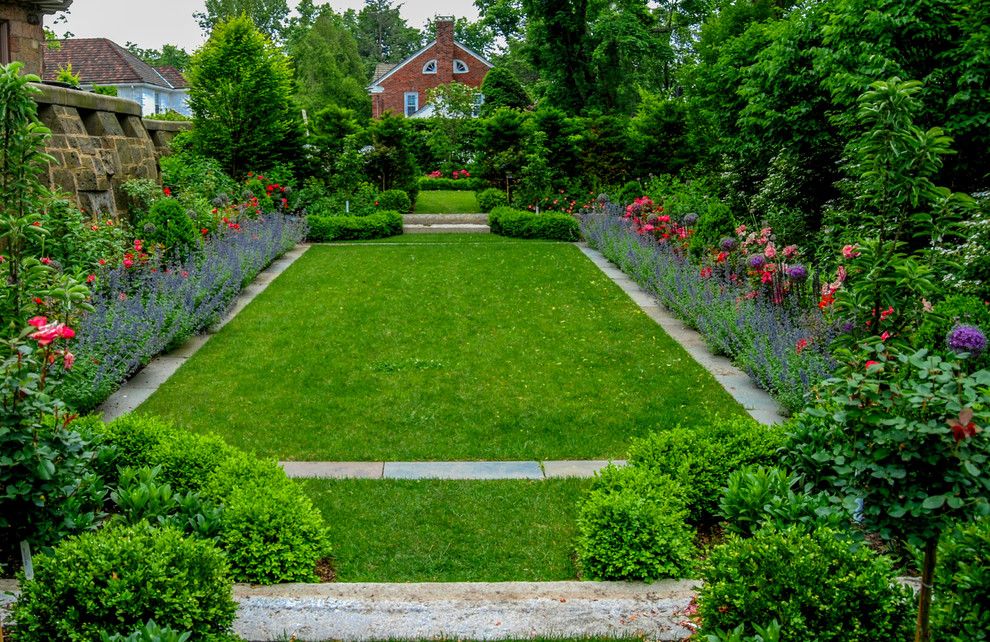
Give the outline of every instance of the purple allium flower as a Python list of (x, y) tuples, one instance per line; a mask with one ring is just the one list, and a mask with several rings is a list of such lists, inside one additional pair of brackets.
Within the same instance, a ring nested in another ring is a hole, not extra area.
[(786, 273), (788, 277), (795, 281), (804, 281), (808, 276), (808, 271), (803, 265), (794, 265), (787, 268)]
[(725, 237), (720, 242), (720, 246), (722, 250), (727, 251), (732, 251), (736, 246), (738, 242), (734, 239), (729, 237)]
[(685, 215), (683, 219), (683, 224), (686, 226), (691, 226), (698, 222), (698, 215), (694, 213), (690, 213)]
[(760, 268), (764, 266), (766, 262), (766, 258), (761, 254), (755, 254), (750, 256), (748, 260), (748, 265), (753, 268)]
[(978, 327), (969, 325), (957, 325), (950, 332), (947, 337), (948, 347), (952, 350), (958, 353), (969, 353), (973, 355), (979, 355), (987, 348), (987, 339), (985, 335)]
[(853, 321), (846, 321), (841, 328), (842, 332), (847, 333), (851, 332), (855, 329), (856, 325)]

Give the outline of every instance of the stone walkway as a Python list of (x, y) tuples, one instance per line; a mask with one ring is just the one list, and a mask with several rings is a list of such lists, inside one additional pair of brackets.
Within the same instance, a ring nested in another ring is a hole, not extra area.
[(403, 230), (405, 234), (423, 234), (478, 233), (485, 234), (490, 233), (486, 214), (409, 214), (403, 216)]
[[(288, 639), (317, 642), (329, 640), (477, 640), (606, 637), (672, 641), (686, 639), (692, 632), (686, 614), (698, 584), (690, 581), (663, 581), (652, 584), (629, 582), (575, 582), (433, 583), (384, 584), (366, 583), (294, 584), (264, 587), (235, 584), (233, 597), (239, 606), (233, 632), (250, 642), (265, 642)], [(0, 623), (10, 623), (8, 610), (18, 587), (15, 581), (0, 580)]]
[(407, 462), (280, 462), (288, 477), (294, 478), (343, 479), (395, 479), (418, 480), (431, 479), (454, 480), (484, 480), (517, 479), (539, 480), (565, 478), (590, 478), (610, 463), (620, 466), (626, 465), (625, 460), (608, 461), (604, 460), (583, 461), (579, 460), (564, 460), (560, 461), (515, 461)]

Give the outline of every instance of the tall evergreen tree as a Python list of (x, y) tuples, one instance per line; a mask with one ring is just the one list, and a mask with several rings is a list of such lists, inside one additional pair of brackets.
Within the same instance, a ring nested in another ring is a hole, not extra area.
[(259, 30), (274, 41), (280, 41), (283, 37), (290, 11), (286, 0), (206, 0), (204, 12), (195, 12), (193, 16), (205, 34), (211, 33), (217, 25), (231, 18), (244, 15), (251, 19)]
[(330, 105), (336, 105), (362, 113), (370, 113), (369, 99), (365, 88), (367, 81), (365, 66), (359, 54), (356, 41), (344, 26), (342, 16), (326, 10), (307, 28), (300, 27), (301, 31), (289, 38), (288, 50), (295, 63), (296, 78), (299, 84), (298, 93), (302, 106), (312, 113)]
[(194, 114), (195, 126), (192, 133), (195, 148), (201, 154), (216, 158), (232, 176), (237, 177), (250, 169), (267, 170), (277, 163), (291, 164), (302, 157), (302, 130), (301, 115), (293, 99), (293, 77), (290, 62), (254, 25), (250, 18), (241, 15), (218, 25), (205, 45), (194, 55), (189, 72), (190, 88), (190, 105)]

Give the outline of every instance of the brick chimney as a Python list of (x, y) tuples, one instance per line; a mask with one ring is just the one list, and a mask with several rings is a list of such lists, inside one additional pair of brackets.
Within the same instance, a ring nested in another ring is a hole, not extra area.
[(436, 52), (438, 67), (438, 83), (447, 84), (453, 81), (453, 62), (455, 57), (454, 34), (454, 17), (438, 17), (436, 23)]

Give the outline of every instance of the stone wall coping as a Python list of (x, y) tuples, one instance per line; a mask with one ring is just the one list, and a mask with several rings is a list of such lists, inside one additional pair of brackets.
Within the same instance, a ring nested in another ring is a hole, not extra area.
[(32, 83), (30, 84), (41, 91), (33, 96), (37, 103), (58, 105), (97, 111), (102, 111), (142, 117), (142, 106), (136, 102), (127, 99), (49, 85), (41, 83)]
[(152, 131), (180, 132), (192, 130), (193, 125), (192, 121), (175, 121), (157, 120), (144, 117), (143, 121), (147, 130)]

